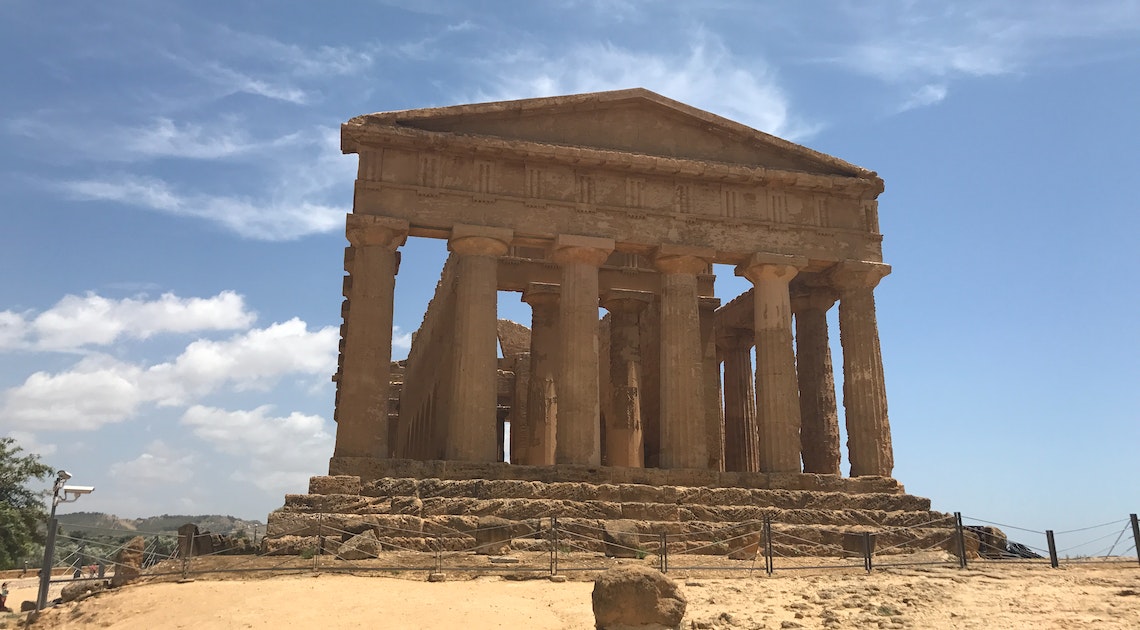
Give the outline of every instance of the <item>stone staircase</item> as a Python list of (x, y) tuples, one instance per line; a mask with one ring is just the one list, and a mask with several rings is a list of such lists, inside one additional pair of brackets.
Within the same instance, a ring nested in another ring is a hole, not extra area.
[(568, 466), (540, 467), (403, 460), (368, 461), (364, 474), (312, 477), (308, 495), (287, 495), (284, 506), (270, 514), (264, 552), (292, 554), (320, 546), (329, 554), (353, 535), (372, 529), (386, 548), (423, 551), (472, 549), (497, 538), (514, 550), (550, 549), (552, 520), (575, 549), (596, 552), (610, 551), (619, 531), (639, 549), (655, 550), (662, 533), (667, 535), (669, 552), (737, 556), (756, 552), (765, 518), (771, 523), (773, 552), (778, 555), (839, 556), (863, 553), (864, 531), (873, 534), (878, 551), (902, 552), (933, 548), (953, 550), (953, 518), (930, 510), (930, 499), (908, 495), (893, 478), (840, 478), (826, 475), (743, 473)]

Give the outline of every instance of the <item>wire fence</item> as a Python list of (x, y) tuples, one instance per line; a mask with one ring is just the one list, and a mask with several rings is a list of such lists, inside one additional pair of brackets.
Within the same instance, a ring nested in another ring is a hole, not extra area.
[[(228, 574), (335, 572), (358, 574), (423, 572), (431, 579), (443, 579), (448, 574), (503, 574), (517, 579), (601, 571), (631, 559), (641, 560), (666, 573), (713, 573), (721, 575), (831, 570), (872, 571), (883, 568), (934, 565), (965, 568), (972, 565), (1017, 564), (1052, 566), (1106, 563), (1140, 567), (1136, 551), (1140, 533), (1136, 516), (1063, 531), (1035, 530), (962, 515), (933, 515), (929, 520), (888, 527), (867, 525), (835, 527), (781, 521), (771, 516), (714, 526), (695, 522), (645, 522), (549, 517), (519, 521), (496, 520), (482, 527), (456, 527), (426, 519), (407, 519), (414, 526), (344, 519), (344, 515), (310, 514), (313, 520), (262, 540), (256, 548), (217, 542), (215, 534), (187, 532), (171, 544), (170, 533), (103, 530), (103, 534), (149, 536), (149, 542), (105, 542), (78, 535), (60, 535), (59, 539), (77, 542), (81, 547), (54, 560), (54, 567), (67, 567), (69, 577), (51, 579), (54, 584), (104, 580), (124, 572), (146, 578), (186, 580), (201, 576), (223, 577)], [(1017, 532), (1015, 542), (1005, 532)]]

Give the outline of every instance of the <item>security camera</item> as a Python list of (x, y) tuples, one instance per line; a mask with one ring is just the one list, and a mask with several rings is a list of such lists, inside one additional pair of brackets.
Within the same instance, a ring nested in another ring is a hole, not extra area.
[(67, 495), (77, 496), (91, 493), (95, 488), (92, 486), (72, 486), (64, 486), (62, 490)]
[(66, 481), (72, 478), (72, 475), (65, 470), (59, 470), (57, 473), (57, 478)]

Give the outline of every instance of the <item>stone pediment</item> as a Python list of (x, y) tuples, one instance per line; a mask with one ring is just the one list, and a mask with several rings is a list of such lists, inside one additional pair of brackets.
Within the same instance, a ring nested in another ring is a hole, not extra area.
[(506, 140), (589, 148), (687, 160), (707, 161), (839, 177), (876, 178), (873, 172), (705, 111), (681, 103), (644, 89), (637, 89), (380, 113), (353, 118), (344, 127), (344, 150), (354, 152), (354, 129), (375, 130), (385, 127), (491, 137)]

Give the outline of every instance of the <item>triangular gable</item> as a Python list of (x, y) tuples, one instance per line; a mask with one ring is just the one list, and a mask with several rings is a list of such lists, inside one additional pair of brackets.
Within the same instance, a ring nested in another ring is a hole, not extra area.
[(347, 126), (399, 126), (431, 131), (487, 136), (505, 139), (594, 148), (682, 159), (702, 160), (834, 176), (874, 177), (873, 173), (857, 166), (640, 88), (626, 90), (370, 114), (352, 119)]

